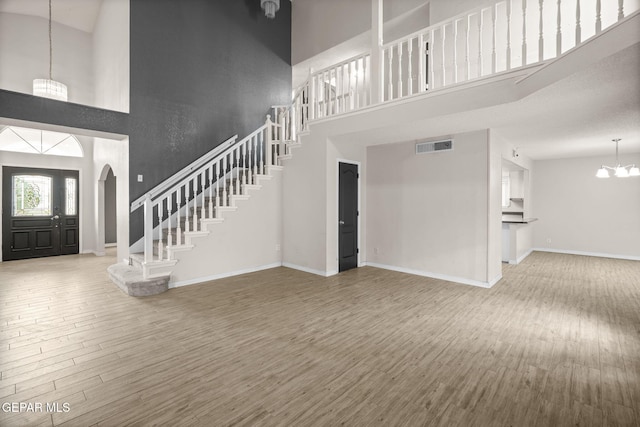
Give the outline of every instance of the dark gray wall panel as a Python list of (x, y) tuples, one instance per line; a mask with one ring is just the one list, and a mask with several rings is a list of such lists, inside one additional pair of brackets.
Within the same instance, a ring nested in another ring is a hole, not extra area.
[[(0, 117), (74, 128), (120, 135), (126, 135), (129, 130), (129, 114), (110, 110), (106, 110), (79, 104), (69, 103), (0, 89)], [(108, 134), (103, 137), (110, 137)]]
[[(260, 8), (259, 0), (131, 0), (131, 56), (130, 199), (135, 199), (232, 135), (245, 136), (261, 125), (271, 106), (289, 102), (291, 94), (291, 3), (284, 0), (274, 20), (267, 20)], [(131, 216), (131, 242), (142, 236), (141, 214), (136, 213)], [(144, 175), (144, 182), (137, 183), (138, 174)]]

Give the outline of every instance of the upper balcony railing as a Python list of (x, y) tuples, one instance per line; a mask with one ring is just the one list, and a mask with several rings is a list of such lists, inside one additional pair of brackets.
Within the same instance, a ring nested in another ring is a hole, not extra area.
[[(357, 110), (379, 102), (386, 102), (445, 88), (457, 84), (554, 59), (637, 11), (640, 2), (636, 0), (501, 0), (489, 6), (475, 9), (381, 46), (372, 46), (378, 53), (379, 63), (372, 62), (370, 53), (365, 53), (338, 64), (313, 73), (300, 89), (292, 107), (277, 116), (280, 125), (289, 120), (292, 132), (288, 139), (294, 140), (296, 131), (304, 130), (311, 121)], [(377, 84), (378, 99), (372, 99), (372, 84)]]

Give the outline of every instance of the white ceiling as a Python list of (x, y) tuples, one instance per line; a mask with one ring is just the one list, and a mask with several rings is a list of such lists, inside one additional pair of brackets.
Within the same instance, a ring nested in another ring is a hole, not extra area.
[[(94, 29), (95, 25), (103, 0), (52, 0), (52, 20), (61, 24), (87, 32), (92, 33)], [(48, 20), (49, 13), (48, 0), (0, 0), (0, 13), (10, 13), (41, 17)]]

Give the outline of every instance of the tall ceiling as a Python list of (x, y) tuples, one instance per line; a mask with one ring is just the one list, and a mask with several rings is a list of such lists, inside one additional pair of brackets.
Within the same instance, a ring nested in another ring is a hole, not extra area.
[[(93, 32), (95, 25), (103, 0), (52, 0), (52, 20), (61, 24), (80, 30), (91, 33)], [(48, 19), (49, 13), (49, 0), (0, 0), (0, 13), (9, 13), (26, 15), (40, 17)]]

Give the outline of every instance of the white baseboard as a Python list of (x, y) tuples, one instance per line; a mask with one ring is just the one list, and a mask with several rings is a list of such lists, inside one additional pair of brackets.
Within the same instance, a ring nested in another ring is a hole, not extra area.
[(96, 256), (105, 256), (106, 254), (105, 252), (92, 250), (84, 250), (80, 253), (83, 254), (92, 254)]
[(338, 273), (337, 271), (329, 271), (327, 272), (306, 267), (290, 263), (284, 262), (283, 261), (282, 266), (285, 267), (290, 268), (301, 271), (317, 275), (324, 277), (328, 277), (334, 275)]
[(536, 251), (545, 252), (576, 255), (586, 256), (607, 258), (627, 260), (640, 261), (640, 256), (623, 255), (615, 254), (601, 253), (578, 251), (557, 249), (545, 248), (533, 248), (532, 251)]
[(492, 287), (503, 278), (502, 273), (499, 273), (495, 278), (490, 281), (489, 282), (487, 287), (490, 288)]
[(532, 253), (534, 249), (531, 249), (525, 253), (518, 258), (514, 261), (510, 260), (509, 263), (509, 264), (516, 265), (520, 263), (528, 256)]
[(116, 247), (117, 245), (117, 243), (105, 243), (105, 248)]
[(169, 289), (174, 288), (191, 285), (224, 278), (255, 272), (275, 268), (283, 265), (279, 262), (271, 264), (239, 270), (231, 272), (222, 273), (183, 281), (169, 283)]
[(491, 288), (495, 283), (501, 279), (501, 274), (489, 282), (484, 282), (475, 280), (452, 276), (418, 270), (411, 269), (369, 262), (365, 265), (378, 268), (421, 276), (452, 282), (485, 288)]

